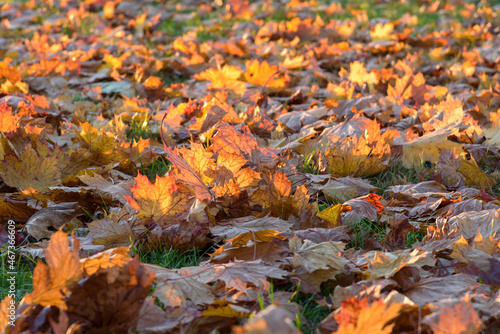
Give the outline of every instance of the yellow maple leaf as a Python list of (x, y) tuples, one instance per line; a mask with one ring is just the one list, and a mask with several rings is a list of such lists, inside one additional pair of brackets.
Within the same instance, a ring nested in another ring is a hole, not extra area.
[[(281, 77), (276, 78), (273, 74), (277, 72), (278, 70), (278, 66), (268, 64), (266, 60), (261, 63), (259, 63), (257, 59), (252, 61), (247, 61), (246, 66), (247, 70), (245, 73), (245, 78), (247, 82), (254, 84), (264, 86), (269, 79), (269, 81), (267, 84), (268, 87), (280, 88), (285, 87), (287, 81), (286, 77)], [(273, 78), (270, 78), (273, 75)]]
[(384, 143), (381, 138), (373, 138), (368, 139), (364, 136), (356, 136), (347, 138), (337, 145), (325, 152), (325, 157), (327, 164), (327, 169), (329, 173), (341, 176), (349, 176), (362, 177), (374, 175), (388, 168), (390, 155), (390, 146)]
[(244, 82), (237, 80), (243, 72), (242, 70), (235, 66), (226, 65), (221, 68), (216, 69), (212, 68), (206, 70), (194, 76), (195, 80), (209, 80), (212, 84), (211, 88), (215, 89), (219, 89), (233, 91), (237, 94), (242, 94), (245, 90), (245, 86)]
[(369, 84), (376, 84), (378, 81), (377, 75), (376, 73), (372, 71), (369, 74), (361, 62), (356, 61), (350, 64), (350, 73), (348, 77), (349, 80), (362, 86), (366, 83)]
[(317, 216), (327, 221), (328, 224), (327, 228), (332, 228), (337, 226), (338, 224), (338, 219), (340, 215), (342, 209), (342, 205), (341, 204), (337, 204), (337, 205), (332, 206), (318, 213)]
[(50, 186), (56, 186), (60, 184), (61, 176), (60, 157), (54, 155), (49, 151), (45, 152), (46, 154), (42, 155), (38, 153), (30, 144), (24, 150), (19, 153), (19, 157), (13, 154), (9, 154), (4, 157), (5, 158), (0, 166), (0, 175), (5, 183), (10, 186), (18, 188), (20, 190), (25, 190), (31, 187), (41, 192), (48, 191)]

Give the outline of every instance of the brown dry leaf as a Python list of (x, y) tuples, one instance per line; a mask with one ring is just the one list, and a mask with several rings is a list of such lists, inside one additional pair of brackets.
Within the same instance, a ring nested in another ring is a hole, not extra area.
[(475, 238), (479, 233), (484, 237), (488, 237), (493, 236), (500, 231), (500, 212), (495, 209), (491, 210), (486, 210), (475, 212), (465, 212), (456, 216), (451, 217), (446, 223), (450, 225), (450, 230), (457, 228), (456, 233), (457, 237), (461, 235), (466, 239)]
[(156, 288), (153, 294), (157, 298), (168, 307), (194, 307), (195, 305), (212, 304), (215, 300), (214, 292), (211, 287), (194, 279), (189, 276), (185, 277), (173, 270), (171, 270), (155, 265), (148, 264), (144, 266), (156, 273)]
[(409, 168), (415, 168), (419, 169), (426, 161), (436, 164), (439, 159), (439, 149), (445, 149), (456, 150), (457, 154), (461, 156), (464, 154), (461, 144), (448, 140), (447, 138), (452, 135), (456, 135), (459, 133), (461, 122), (455, 122), (444, 127), (407, 142), (403, 146), (403, 158), (402, 162), (404, 167)]
[(126, 246), (130, 245), (131, 241), (136, 241), (136, 234), (140, 234), (137, 232), (144, 232), (145, 229), (138, 231), (138, 227), (134, 227), (131, 221), (117, 217), (118, 220), (107, 218), (96, 220), (88, 224), (89, 234), (93, 241), (93, 244), (98, 245), (104, 245), (108, 247)]
[(469, 186), (473, 186), (490, 188), (494, 183), (493, 179), (488, 175), (481, 171), (481, 170), (477, 165), (474, 160), (467, 160), (457, 154), (455, 150), (453, 151), (449, 149), (439, 149), (439, 159), (436, 165), (439, 171), (439, 175), (444, 184), (448, 186), (455, 187), (464, 184)]
[(137, 184), (130, 188), (133, 196), (125, 196), (131, 207), (139, 211), (138, 217), (150, 218), (156, 221), (160, 221), (176, 214), (186, 212), (185, 206), (188, 201), (187, 196), (180, 192), (180, 186), (175, 183), (175, 177), (171, 175), (167, 175), (157, 178), (153, 185), (146, 176), (139, 173), (135, 180)]
[(240, 291), (245, 291), (248, 289), (247, 284), (251, 283), (260, 289), (265, 289), (270, 286), (269, 282), (265, 279), (268, 277), (278, 279), (282, 279), (289, 274), (287, 271), (264, 264), (261, 259), (253, 261), (236, 261), (221, 265), (215, 265), (208, 267), (192, 267), (178, 271), (182, 275), (188, 274), (194, 279), (206, 283), (220, 280), (224, 282), (228, 288), (234, 288)]
[(345, 177), (339, 177), (335, 178), (328, 175), (308, 175), (310, 181), (306, 182), (306, 186), (317, 191), (321, 191), (330, 202), (343, 202), (353, 198), (369, 194), (371, 192), (372, 192), (378, 189), (371, 185), (369, 181), (361, 178), (354, 178), (349, 176)]
[(78, 203), (74, 202), (67, 202), (65, 203), (60, 203), (40, 210), (30, 217), (26, 223), (25, 228), (25, 232), (37, 240), (45, 238), (49, 238), (54, 234), (53, 230), (58, 230), (63, 226), (68, 223), (74, 218), (81, 213)]
[(140, 310), (151, 289), (155, 275), (153, 271), (149, 271), (136, 259), (127, 262), (123, 267), (116, 270), (112, 267), (99, 271), (71, 286), (69, 293), (64, 300), (69, 316), (76, 322), (102, 332), (126, 332), (136, 328), (139, 318)]
[(431, 314), (425, 317), (422, 322), (430, 327), (435, 334), (477, 334), (484, 326), (477, 313), (474, 309), (469, 301), (462, 299), (449, 299), (435, 304), (439, 308)]
[(345, 265), (349, 262), (342, 255), (346, 243), (330, 241), (317, 244), (309, 240), (305, 240), (303, 244), (296, 249), (291, 246), (290, 249), (294, 254), (292, 261), (294, 267), (303, 271), (311, 273), (319, 269), (326, 269), (333, 270), (334, 273), (342, 273)]
[(99, 174), (95, 174), (92, 176), (85, 174), (77, 177), (90, 188), (95, 189), (97, 192), (106, 194), (110, 195), (113, 199), (122, 203), (123, 204), (127, 203), (125, 197), (131, 195), (130, 187), (132, 186), (131, 182), (126, 181), (115, 184), (113, 181), (109, 181), (105, 179)]
[(163, 333), (171, 331), (177, 327), (186, 324), (192, 323), (196, 316), (198, 311), (193, 309), (188, 309), (178, 308), (166, 313), (161, 307), (160, 307), (155, 304), (155, 300), (151, 297), (147, 297), (144, 302), (140, 311), (139, 318), (136, 330), (140, 332), (155, 333)]
[(459, 274), (443, 277), (433, 277), (425, 278), (412, 285), (403, 293), (415, 303), (421, 306), (439, 301), (440, 300), (450, 298), (462, 298), (468, 293), (473, 291), (474, 287), (478, 287), (478, 277), (461, 273)]
[(295, 310), (291, 310), (292, 306), (285, 305), (281, 306), (275, 305), (269, 305), (264, 309), (257, 313), (249, 322), (242, 326), (232, 327), (235, 334), (271, 334), (275, 333), (284, 334), (298, 334), (302, 332), (296, 327), (294, 322), (296, 318)]
[(38, 260), (33, 276), (33, 291), (25, 296), (22, 302), (26, 304), (38, 304), (44, 306), (53, 306), (60, 307), (65, 310), (67, 307), (63, 300), (68, 292), (71, 285), (78, 281), (82, 273), (79, 261), (78, 250), (78, 243), (74, 244), (72, 251), (69, 250), (67, 234), (60, 229), (58, 232), (54, 233), (45, 252), (44, 250), (47, 265)]
[(210, 227), (210, 231), (215, 235), (224, 237), (228, 239), (231, 239), (250, 230), (256, 232), (268, 229), (276, 230), (282, 232), (290, 231), (291, 223), (275, 217), (269, 217), (257, 218), (253, 216), (244, 217), (218, 222), (216, 226)]
[(382, 277), (387, 278), (391, 277), (404, 267), (412, 265), (421, 266), (433, 266), (435, 262), (430, 251), (424, 251), (406, 249), (402, 251), (388, 252), (383, 253), (374, 251), (370, 252), (365, 255), (368, 262), (368, 272), (372, 279)]
[(469, 243), (463, 236), (458, 240), (454, 242), (452, 247), (453, 251), (450, 256), (458, 261), (467, 265), (472, 263), (481, 270), (486, 271), (490, 271), (490, 260), (496, 257), (500, 257), (500, 240), (496, 239), (491, 236), (485, 239), (479, 232), (478, 235)]

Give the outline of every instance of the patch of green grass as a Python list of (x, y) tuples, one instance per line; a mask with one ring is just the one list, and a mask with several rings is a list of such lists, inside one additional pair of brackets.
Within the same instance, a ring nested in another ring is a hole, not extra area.
[(299, 171), (303, 173), (309, 174), (313, 174), (318, 175), (320, 171), (320, 168), (318, 162), (313, 159), (316, 154), (319, 150), (315, 150), (315, 151), (305, 156), (304, 157), (302, 166), (298, 166)]
[[(378, 3), (374, 0), (340, 0), (344, 12), (340, 14), (327, 14), (320, 11), (320, 16), (325, 20), (333, 19), (342, 20), (353, 19), (352, 10), (364, 10), (369, 20), (376, 18), (384, 18), (388, 20), (393, 21), (400, 19), (407, 13), (417, 17), (417, 27), (427, 26), (434, 29), (443, 16), (448, 16), (454, 20), (462, 21), (462, 17), (460, 13), (464, 6), (457, 6), (452, 10), (446, 11), (441, 13), (435, 12), (430, 12), (424, 9), (424, 6), (415, 1), (407, 1), (403, 2), (397, 1), (388, 1), (384, 3)], [(330, 4), (330, 2), (322, 1), (325, 4)]]
[(365, 249), (367, 242), (377, 236), (377, 241), (381, 242), (385, 240), (386, 227), (378, 224), (367, 219), (363, 219), (357, 222), (347, 224), (348, 229), (352, 230), (348, 234), (351, 239), (347, 244), (346, 248)]
[(203, 24), (203, 23), (199, 16), (195, 15), (193, 18), (183, 21), (177, 21), (170, 18), (163, 20), (160, 24), (159, 30), (169, 35), (176, 36), (181, 36), (192, 28)]
[[(303, 333), (315, 333), (318, 325), (322, 321), (331, 313), (331, 310), (327, 307), (322, 306), (318, 304), (319, 299), (318, 295), (306, 293), (299, 290), (302, 283), (300, 280), (294, 289), (295, 291), (290, 300), (290, 302), (294, 302), (302, 307), (299, 318), (296, 321), (296, 326), (300, 328)], [(321, 290), (320, 295), (323, 296), (328, 296), (329, 292)]]
[(183, 252), (169, 247), (165, 244), (143, 244), (138, 246), (133, 246), (132, 250), (133, 256), (139, 255), (141, 262), (153, 264), (170, 269), (174, 269), (191, 266), (195, 266), (199, 265), (203, 258), (210, 250), (200, 250), (195, 248), (191, 250)]
[(416, 242), (419, 242), (423, 240), (423, 239), (426, 235), (427, 234), (425, 230), (421, 229), (417, 230), (413, 230), (409, 232), (406, 238), (405, 245), (407, 248), (411, 248)]
[(150, 165), (146, 166), (142, 166), (140, 169), (140, 173), (147, 176), (150, 180), (154, 181), (157, 176), (163, 177), (170, 169), (171, 163), (165, 157), (161, 156)]
[(424, 163), (419, 169), (408, 168), (404, 167), (401, 159), (393, 159), (389, 167), (385, 170), (371, 177), (367, 177), (371, 184), (378, 188), (377, 194), (381, 195), (391, 186), (405, 184), (415, 184), (419, 183), (419, 175), (423, 176), (424, 181), (427, 181), (431, 179), (431, 169)]
[[(7, 250), (2, 249), (1, 256), (2, 265), (0, 275), (1, 284), (0, 287), (0, 299), (2, 299), (9, 295), (10, 282), (6, 280), (15, 277), (15, 299), (18, 303), (25, 295), (33, 290), (33, 272), (37, 261), (26, 255), (18, 256), (15, 261), (15, 267), (14, 271), (9, 268), (10, 264), (7, 261)], [(16, 272), (13, 275), (9, 274), (11, 272)], [(16, 250), (15, 254), (19, 254)]]
[(197, 31), (197, 38), (200, 43), (202, 43), (208, 41), (214, 41), (226, 36), (227, 34), (225, 30), (221, 27), (220, 27), (213, 29), (208, 29), (202, 26)]
[(142, 138), (143, 139), (152, 138), (159, 139), (159, 135), (152, 132), (151, 128), (149, 125), (149, 115), (145, 115), (147, 116), (142, 116), (133, 118), (128, 129), (127, 134), (127, 138), (131, 141), (136, 141)]
[(174, 73), (170, 73), (158, 72), (156, 75), (164, 82), (164, 86), (169, 88), (172, 84), (185, 82), (191, 78), (189, 75), (179, 75)]

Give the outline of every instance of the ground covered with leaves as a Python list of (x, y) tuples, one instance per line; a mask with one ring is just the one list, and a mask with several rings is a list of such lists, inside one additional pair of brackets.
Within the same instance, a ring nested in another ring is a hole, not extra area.
[[(487, 2), (445, 1), (260, 1), (32, 1), (5, 1), (0, 8), (0, 203), (2, 258), (2, 294), (0, 328), (4, 333), (231, 333), (497, 333), (500, 329), (500, 202), (498, 187), (500, 160), (500, 7)], [(11, 304), (16, 306), (15, 322), (9, 319)], [(14, 276), (15, 294), (9, 291)]]

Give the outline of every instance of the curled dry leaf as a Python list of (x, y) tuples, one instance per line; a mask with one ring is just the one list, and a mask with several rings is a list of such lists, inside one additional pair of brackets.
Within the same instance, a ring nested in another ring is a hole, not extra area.
[(78, 203), (74, 202), (68, 202), (64, 203), (61, 203), (42, 209), (34, 214), (26, 223), (25, 228), (26, 233), (37, 240), (40, 240), (44, 238), (50, 238), (54, 231), (59, 229), (81, 213)]

